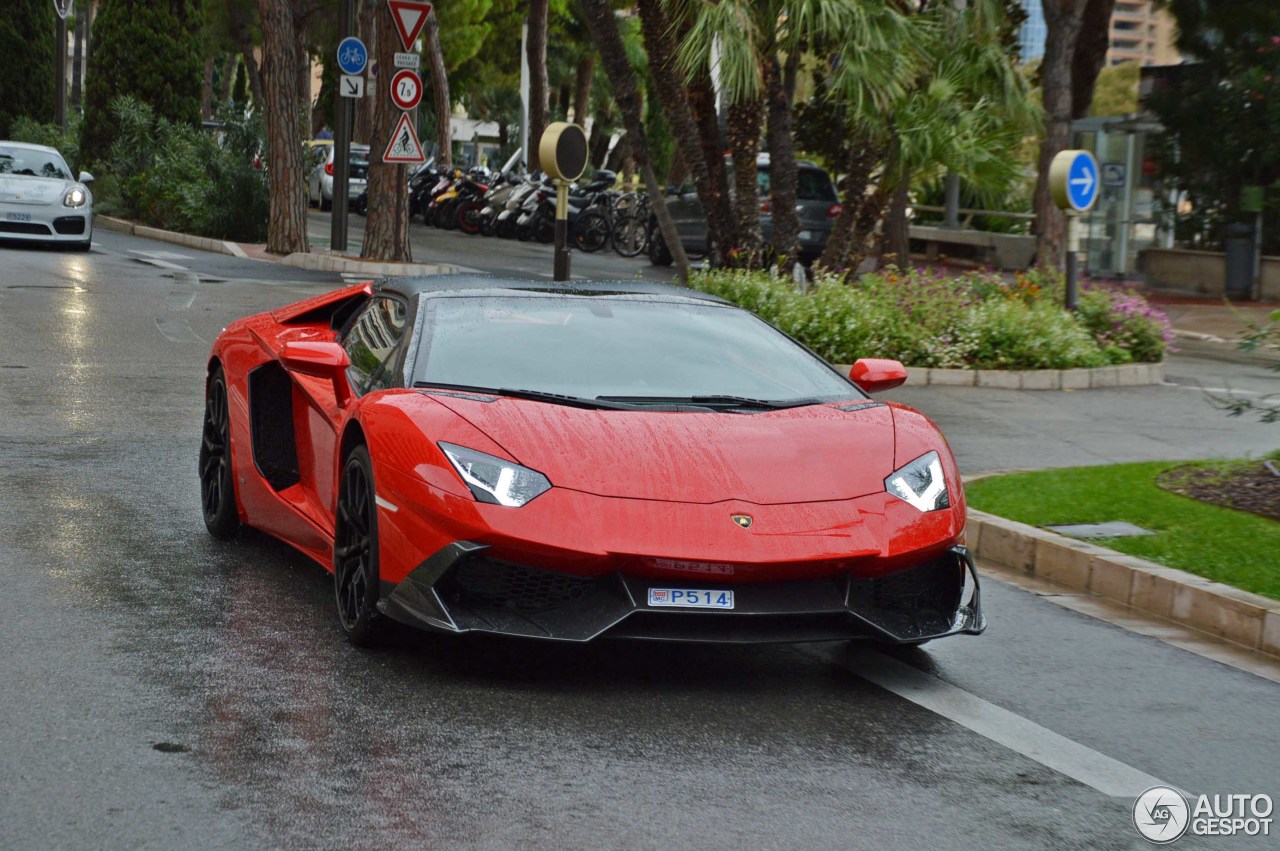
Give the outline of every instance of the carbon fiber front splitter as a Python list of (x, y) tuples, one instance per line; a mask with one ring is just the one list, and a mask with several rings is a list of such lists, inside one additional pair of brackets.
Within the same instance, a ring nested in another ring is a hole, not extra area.
[[(590, 578), (539, 570), (488, 558), (482, 545), (461, 541), (443, 548), (423, 562), (399, 585), (384, 587), (379, 609), (390, 618), (417, 627), (447, 633), (488, 633), (581, 643), (599, 637), (722, 643), (776, 643), (862, 639), (911, 644), (960, 633), (977, 634), (985, 629), (977, 574), (967, 548), (958, 546), (933, 560), (875, 579), (840, 576), (820, 579), (727, 585), (666, 580), (659, 582), (619, 574)], [(650, 606), (647, 589), (656, 585), (694, 590), (733, 587), (733, 610), (679, 609)]]

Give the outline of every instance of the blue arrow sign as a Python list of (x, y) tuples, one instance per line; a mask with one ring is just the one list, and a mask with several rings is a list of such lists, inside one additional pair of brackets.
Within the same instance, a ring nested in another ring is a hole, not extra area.
[(353, 37), (346, 37), (340, 43), (337, 50), (337, 58), (340, 70), (347, 75), (357, 75), (363, 72), (369, 59), (366, 47), (360, 39)]
[(1067, 185), (1068, 200), (1077, 211), (1084, 212), (1092, 208), (1098, 197), (1101, 183), (1099, 167), (1093, 155), (1080, 150), (1071, 162), (1068, 174)]

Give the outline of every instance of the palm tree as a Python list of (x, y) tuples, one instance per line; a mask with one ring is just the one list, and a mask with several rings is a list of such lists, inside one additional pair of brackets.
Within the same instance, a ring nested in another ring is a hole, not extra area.
[(642, 101), (636, 79), (636, 74), (630, 62), (609, 0), (579, 0), (579, 7), (597, 45), (628, 135), (631, 140), (632, 154), (646, 184), (650, 197), (655, 200), (652, 206), (660, 231), (677, 267), (680, 280), (688, 284), (689, 264), (669, 211), (662, 201), (662, 187), (655, 174), (649, 156), (642, 116)]
[[(796, 260), (799, 225), (796, 210), (798, 172), (793, 127), (793, 101), (801, 57), (805, 52), (838, 56), (838, 61), (860, 80), (864, 91), (875, 93), (897, 82), (909, 60), (893, 55), (894, 37), (903, 26), (892, 0), (722, 0), (718, 3), (701, 3), (696, 0), (665, 0), (688, 15), (692, 23), (682, 39), (678, 54), (679, 66), (688, 79), (710, 67), (713, 55), (718, 54), (720, 80), (737, 125), (731, 129), (736, 191), (735, 212), (740, 226), (759, 215), (755, 212), (754, 161), (759, 139), (753, 120), (761, 110), (765, 113), (766, 142), (770, 158), (773, 247), (784, 270), (789, 271)], [(749, 253), (755, 230), (754, 224), (746, 240)], [(888, 61), (867, 63), (867, 55)]]
[(898, 19), (895, 53), (907, 58), (902, 67), (911, 69), (910, 77), (891, 80), (882, 77), (869, 87), (869, 77), (851, 66), (838, 64), (830, 82), (831, 95), (849, 106), (844, 116), (857, 153), (875, 151), (873, 163), (854, 155), (846, 163), (845, 208), (820, 263), (826, 268), (856, 270), (877, 221), (884, 217), (885, 256), (894, 262), (905, 263), (907, 255), (907, 221), (905, 212), (911, 181), (935, 178), (950, 170), (977, 189), (1000, 190), (1020, 176), (1015, 151), (1037, 126), (1038, 117), (1025, 80), (1000, 42), (1005, 10), (1001, 0), (974, 0), (962, 11), (948, 3), (932, 7), (923, 14)]

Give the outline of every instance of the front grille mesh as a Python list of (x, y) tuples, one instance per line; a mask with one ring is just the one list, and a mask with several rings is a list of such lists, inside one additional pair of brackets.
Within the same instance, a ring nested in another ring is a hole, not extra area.
[(451, 603), (477, 609), (502, 610), (530, 613), (545, 611), (578, 601), (599, 585), (597, 579), (540, 570), (484, 557), (470, 559), (453, 571), (446, 581), (445, 594)]
[(954, 555), (948, 555), (918, 566), (869, 581), (872, 602), (876, 608), (883, 611), (910, 614), (928, 611), (952, 613), (958, 605), (963, 583), (963, 572)]

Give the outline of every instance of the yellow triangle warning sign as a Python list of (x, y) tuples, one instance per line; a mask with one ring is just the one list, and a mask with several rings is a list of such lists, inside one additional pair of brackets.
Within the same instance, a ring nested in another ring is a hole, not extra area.
[(422, 147), (407, 113), (402, 114), (383, 156), (383, 162), (400, 164), (405, 163), (423, 163), (426, 158)]

